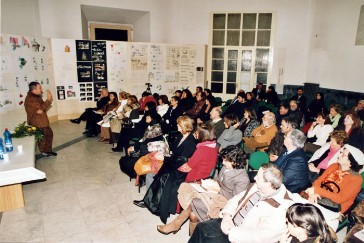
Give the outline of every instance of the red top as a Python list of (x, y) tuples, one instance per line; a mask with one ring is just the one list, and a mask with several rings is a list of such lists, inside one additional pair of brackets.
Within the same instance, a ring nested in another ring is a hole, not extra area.
[(190, 182), (198, 180), (207, 178), (215, 167), (216, 165), (218, 153), (216, 145), (216, 141), (207, 141), (197, 144), (196, 150), (192, 156), (185, 165), (191, 169), (188, 173), (185, 181)]

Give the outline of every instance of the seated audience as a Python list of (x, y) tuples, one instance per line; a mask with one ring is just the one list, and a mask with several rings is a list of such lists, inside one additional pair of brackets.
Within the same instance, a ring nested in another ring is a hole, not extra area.
[(253, 108), (256, 112), (257, 108), (257, 99), (256, 101), (254, 93), (250, 92), (247, 92), (246, 95), (246, 102), (247, 102), (246, 106), (249, 107)]
[(144, 111), (145, 107), (148, 102), (154, 102), (157, 107), (157, 103), (153, 95), (150, 93), (146, 91), (145, 90), (142, 94), (142, 98), (139, 99), (139, 103), (140, 107), (139, 109), (140, 111)]
[(178, 200), (184, 210), (181, 213), (177, 218), (170, 223), (165, 225), (159, 225), (156, 229), (163, 234), (175, 233), (179, 230), (186, 220), (190, 217), (190, 235), (191, 235), (198, 221), (204, 221), (213, 218), (218, 218), (219, 211), (225, 206), (226, 202), (234, 196), (245, 190), (249, 184), (249, 179), (245, 169), (246, 161), (245, 162), (246, 156), (240, 148), (236, 146), (229, 146), (222, 150), (220, 154), (223, 159), (223, 167), (220, 172), (216, 181), (212, 179), (204, 180), (201, 185), (205, 192), (198, 191), (189, 183), (182, 183), (178, 190)]
[(205, 104), (202, 108), (197, 116), (197, 119), (199, 119), (204, 122), (210, 120), (210, 113), (212, 109), (216, 106), (216, 102), (215, 98), (210, 96), (205, 98)]
[(119, 109), (120, 103), (117, 97), (117, 96), (116, 92), (110, 92), (109, 95), (110, 100), (109, 101), (107, 104), (102, 110), (104, 110), (103, 113), (103, 117), (100, 118), (103, 120), (101, 124), (101, 137), (99, 141), (100, 142), (110, 143), (110, 118), (106, 120), (102, 118), (106, 116), (105, 115), (110, 113), (111, 112), (115, 112)]
[(196, 101), (196, 102), (191, 109), (190, 109), (185, 112), (184, 111), (184, 115), (186, 115), (192, 118), (193, 119), (197, 118), (200, 112), (203, 108), (205, 104), (205, 93), (201, 92), (198, 92), (195, 97)]
[(160, 160), (164, 160), (164, 164), (156, 175), (143, 200), (145, 206), (154, 214), (158, 215), (163, 223), (165, 223), (170, 214), (176, 212), (177, 198), (177, 191), (180, 185), (183, 181), (190, 182), (202, 179), (207, 178), (216, 164), (217, 156), (217, 151), (215, 137), (215, 133), (211, 126), (204, 124), (199, 124), (195, 133), (194, 133), (198, 143), (196, 146), (196, 150), (190, 159), (183, 158), (166, 162), (165, 158), (160, 158)]
[[(79, 118), (69, 120), (73, 123), (80, 124), (81, 121), (86, 121), (88, 117), (91, 113), (92, 116), (95, 110), (96, 111), (100, 110), (106, 105), (109, 100), (109, 94), (108, 89), (104, 88), (101, 91), (100, 96), (98, 99), (98, 101), (96, 103), (96, 107), (94, 108), (86, 108)], [(87, 128), (86, 126), (86, 130), (87, 132)]]
[(307, 136), (309, 138), (309, 142), (306, 143), (304, 150), (307, 151), (314, 153), (314, 152), (326, 143), (329, 137), (331, 132), (334, 130), (332, 126), (329, 122), (324, 113), (318, 113), (316, 117), (316, 121), (312, 122), (312, 123), (308, 131)]
[(89, 114), (86, 119), (86, 130), (88, 131), (85, 136), (91, 137), (95, 137), (99, 133), (100, 129), (99, 125), (97, 123), (101, 121), (103, 116), (104, 115), (108, 113), (110, 111), (115, 111), (119, 108), (118, 107), (120, 104), (118, 100), (117, 95), (115, 92), (110, 92), (109, 95), (109, 101), (100, 109)]
[(163, 117), (162, 126), (163, 132), (167, 134), (168, 133), (173, 131), (177, 131), (177, 118), (182, 115), (183, 112), (181, 107), (179, 104), (180, 99), (176, 96), (172, 96), (171, 100), (170, 105), (167, 111)]
[(363, 124), (364, 118), (364, 100), (359, 100), (356, 106), (353, 107), (353, 108), (349, 111), (358, 115), (361, 121), (361, 125)]
[(244, 143), (244, 148), (245, 152), (250, 153), (254, 152), (258, 147), (268, 146), (278, 130), (275, 124), (275, 115), (271, 112), (266, 112), (263, 117), (263, 121), (261, 125), (253, 130), (252, 133), (252, 137), (243, 137)]
[(238, 117), (240, 121), (243, 117), (243, 112), (242, 112), (247, 106), (246, 100), (246, 96), (244, 92), (239, 92), (237, 96), (237, 101), (228, 107), (226, 111), (225, 111), (223, 116), (227, 115), (228, 114), (232, 114), (232, 113), (238, 116)]
[(248, 187), (246, 191), (240, 193), (229, 200), (219, 215), (220, 219), (213, 219), (198, 223), (189, 241), (190, 243), (197, 242), (215, 243), (236, 242), (243, 242), (247, 243), (260, 242), (277, 242), (280, 238), (286, 228), (285, 214), (286, 210), (293, 202), (290, 198), (290, 193), (282, 183), (282, 173), (274, 164), (263, 164), (259, 170), (255, 179), (256, 183)]
[[(236, 95), (233, 99), (232, 98), (230, 103), (225, 103), (227, 104), (223, 105), (229, 107), (230, 106), (236, 102), (237, 102), (238, 98), (238, 96)], [(244, 93), (245, 95), (245, 91), (242, 89), (241, 89), (236, 93), (239, 94), (240, 93)]]
[[(216, 138), (219, 139), (219, 138), (225, 129), (224, 121), (221, 117), (222, 111), (221, 107), (215, 107), (211, 110), (210, 115), (210, 120), (206, 122), (208, 124), (212, 126), (215, 131), (216, 135)], [(197, 122), (198, 123), (202, 123), (202, 121), (198, 119)]]
[(296, 100), (291, 100), (290, 103), (290, 115), (295, 121), (298, 125), (301, 130), (304, 126), (305, 121), (304, 120), (304, 114), (300, 109)]
[(269, 86), (265, 95), (265, 99), (267, 104), (271, 104), (275, 106), (279, 105), (278, 104), (279, 99), (278, 96), (277, 92), (275, 90), (274, 86)]
[(343, 130), (348, 134), (348, 144), (349, 144), (363, 151), (364, 149), (364, 134), (363, 130), (360, 125), (360, 119), (357, 114), (353, 113), (348, 113), (345, 117), (343, 126), (338, 127), (338, 129)]
[(132, 110), (139, 109), (139, 104), (136, 96), (131, 94), (128, 98), (127, 103), (124, 105), (122, 110), (118, 109), (116, 113), (117, 116), (111, 119), (110, 124), (111, 135), (111, 139), (113, 143), (117, 143), (120, 133), (122, 129), (123, 119), (128, 118), (129, 118), (130, 114)]
[(191, 91), (187, 89), (184, 89), (182, 92), (182, 93), (179, 104), (184, 112), (188, 111), (189, 110), (194, 106), (195, 102), (195, 100), (193, 96), (192, 95)]
[(257, 120), (256, 112), (255, 112), (254, 108), (250, 107), (246, 107), (244, 110), (244, 116), (242, 120), (241, 119), (239, 128), (241, 132), (242, 130), (243, 136), (244, 137), (251, 137), (252, 135), (252, 131), (260, 125), (258, 121)]
[(311, 204), (295, 203), (288, 208), (286, 214), (287, 230), (282, 236), (280, 243), (292, 243), (296, 242), (298, 243), (302, 242), (307, 243), (320, 243), (318, 242), (327, 243), (332, 243), (337, 242), (337, 237), (334, 231), (328, 226), (322, 213), (319, 208)]
[(178, 96), (176, 97), (181, 98), (182, 94), (182, 91), (180, 90), (176, 90), (174, 94), (174, 96)]
[(239, 129), (239, 125), (240, 125), (238, 118), (235, 114), (229, 114), (224, 117), (224, 121), (225, 129), (221, 135), (217, 140), (218, 146), (220, 151), (230, 145), (236, 145), (242, 142), (242, 133)]
[(265, 99), (265, 92), (263, 83), (258, 83), (256, 87), (256, 88), (253, 89), (252, 92), (254, 95), (257, 102), (261, 101)]
[(316, 98), (311, 102), (307, 109), (308, 119), (309, 117), (308, 121), (312, 121), (316, 118), (319, 113), (322, 113), (327, 114), (328, 112), (327, 107), (326, 109), (324, 98), (324, 94), (321, 92), (317, 92), (316, 94)]
[(288, 190), (293, 193), (298, 193), (305, 189), (310, 185), (309, 176), (309, 172), (306, 154), (304, 153), (303, 148), (306, 138), (304, 134), (298, 129), (293, 129), (290, 133), (286, 134), (284, 140), (284, 144), (287, 150), (287, 152), (282, 155), (275, 161), (275, 165), (282, 171), (283, 175), (283, 183)]
[(280, 128), (280, 129), (276, 134), (269, 145), (267, 152), (269, 156), (271, 162), (275, 162), (278, 158), (280, 156), (287, 151), (284, 145), (284, 137), (288, 134), (294, 129), (298, 127), (294, 120), (290, 117), (284, 117), (281, 123)]
[(329, 166), (319, 178), (314, 182), (312, 187), (308, 188), (306, 192), (309, 196), (308, 200), (312, 203), (317, 203), (327, 205), (323, 200), (330, 201), (330, 205), (338, 205), (341, 213), (344, 213), (352, 205), (362, 186), (362, 177), (358, 172), (363, 168), (364, 160), (364, 154), (358, 149), (350, 145), (344, 145), (340, 152), (338, 163), (335, 163)]
[(339, 130), (335, 130), (330, 135), (330, 142), (324, 145), (313, 154), (308, 163), (310, 172), (310, 181), (313, 182), (327, 169), (327, 167), (334, 163), (336, 163), (340, 153), (341, 148), (348, 142), (348, 137), (345, 131)]
[(211, 90), (209, 89), (204, 89), (204, 94), (205, 92), (206, 101), (208, 98), (210, 102), (212, 107), (218, 106), (217, 105), (216, 99), (213, 95)]
[[(160, 125), (156, 119), (149, 116), (146, 117), (146, 122), (148, 126), (143, 136), (140, 140), (135, 142), (133, 145), (128, 148), (126, 155), (120, 158), (119, 163), (121, 171), (128, 175), (131, 178), (135, 178), (136, 174), (134, 168), (135, 165), (139, 158), (149, 153), (148, 150), (148, 143), (156, 141), (163, 141), (163, 135), (162, 130)], [(146, 180), (147, 188), (150, 181), (150, 176), (149, 178), (147, 174)]]
[(278, 113), (277, 111), (276, 118), (276, 126), (279, 127), (280, 127), (281, 123), (283, 118), (288, 117), (290, 114), (290, 108), (288, 103), (284, 101), (280, 103)]
[(338, 126), (342, 126), (343, 122), (342, 112), (342, 108), (341, 105), (337, 104), (333, 104), (331, 105), (330, 106), (329, 113), (329, 117), (331, 124), (335, 130)]
[(303, 95), (304, 91), (302, 87), (298, 87), (296, 91), (296, 95), (292, 96), (290, 99), (290, 101), (295, 100), (297, 105), (298, 105), (299, 110), (304, 114), (306, 113), (307, 107), (307, 98), (304, 94)]
[(137, 123), (136, 123), (134, 127), (124, 127), (121, 132), (119, 138), (118, 142), (117, 147), (111, 149), (115, 152), (121, 152), (125, 149), (126, 152), (128, 148), (130, 140), (133, 138), (142, 138), (146, 130), (149, 125), (146, 121), (147, 116), (148, 117), (149, 115), (151, 119), (156, 121), (157, 123), (161, 123), (161, 118), (159, 114), (158, 114), (156, 110), (156, 106), (155, 102), (150, 101), (152, 102), (147, 102), (145, 105), (145, 111), (144, 115), (141, 120)]
[(169, 103), (168, 98), (166, 95), (160, 95), (158, 99), (158, 103), (159, 105), (157, 107), (157, 112), (162, 118), (164, 115), (167, 111), (169, 107)]

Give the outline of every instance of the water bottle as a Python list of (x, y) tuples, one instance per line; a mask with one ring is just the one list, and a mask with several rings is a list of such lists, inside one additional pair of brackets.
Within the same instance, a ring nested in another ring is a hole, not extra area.
[(1, 137), (0, 140), (0, 160), (3, 160), (4, 158), (3, 153), (4, 155), (4, 150), (3, 141)]
[(5, 128), (5, 130), (3, 134), (4, 136), (4, 141), (6, 152), (10, 152), (13, 151), (13, 146), (12, 141), (11, 134), (8, 130), (8, 128)]

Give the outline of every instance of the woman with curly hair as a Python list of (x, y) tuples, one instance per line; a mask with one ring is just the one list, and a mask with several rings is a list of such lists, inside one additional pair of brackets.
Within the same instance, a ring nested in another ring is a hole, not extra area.
[(183, 209), (184, 209), (176, 219), (170, 223), (165, 225), (160, 225), (157, 227), (158, 231), (164, 234), (174, 233), (178, 231), (187, 219), (190, 218), (190, 236), (199, 221), (204, 221), (213, 218), (217, 218), (220, 211), (225, 205), (228, 200), (239, 193), (245, 190), (249, 184), (249, 178), (245, 169), (247, 157), (243, 150), (236, 146), (231, 145), (222, 150), (220, 153), (223, 159), (223, 166), (216, 180), (211, 179), (203, 180), (201, 185), (194, 183), (182, 183), (178, 191), (178, 199)]
[(302, 242), (309, 243), (329, 243), (337, 242), (337, 237), (333, 230), (328, 226), (322, 213), (315, 205), (309, 204), (295, 203), (288, 208), (286, 212), (286, 217), (287, 231), (284, 235), (283, 233), (280, 243), (298, 243)]

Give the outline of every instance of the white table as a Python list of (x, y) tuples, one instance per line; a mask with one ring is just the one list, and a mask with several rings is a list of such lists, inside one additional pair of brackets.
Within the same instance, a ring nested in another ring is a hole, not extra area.
[[(8, 153), (9, 159), (8, 161), (0, 160), (0, 212), (15, 208), (24, 207), (24, 200), (22, 188), (22, 184), (20, 183), (36, 180), (44, 179), (46, 176), (44, 172), (35, 169), (35, 142), (34, 137), (26, 137), (22, 138), (13, 138), (14, 151)], [(16, 145), (22, 145), (24, 151), (19, 152)]]

